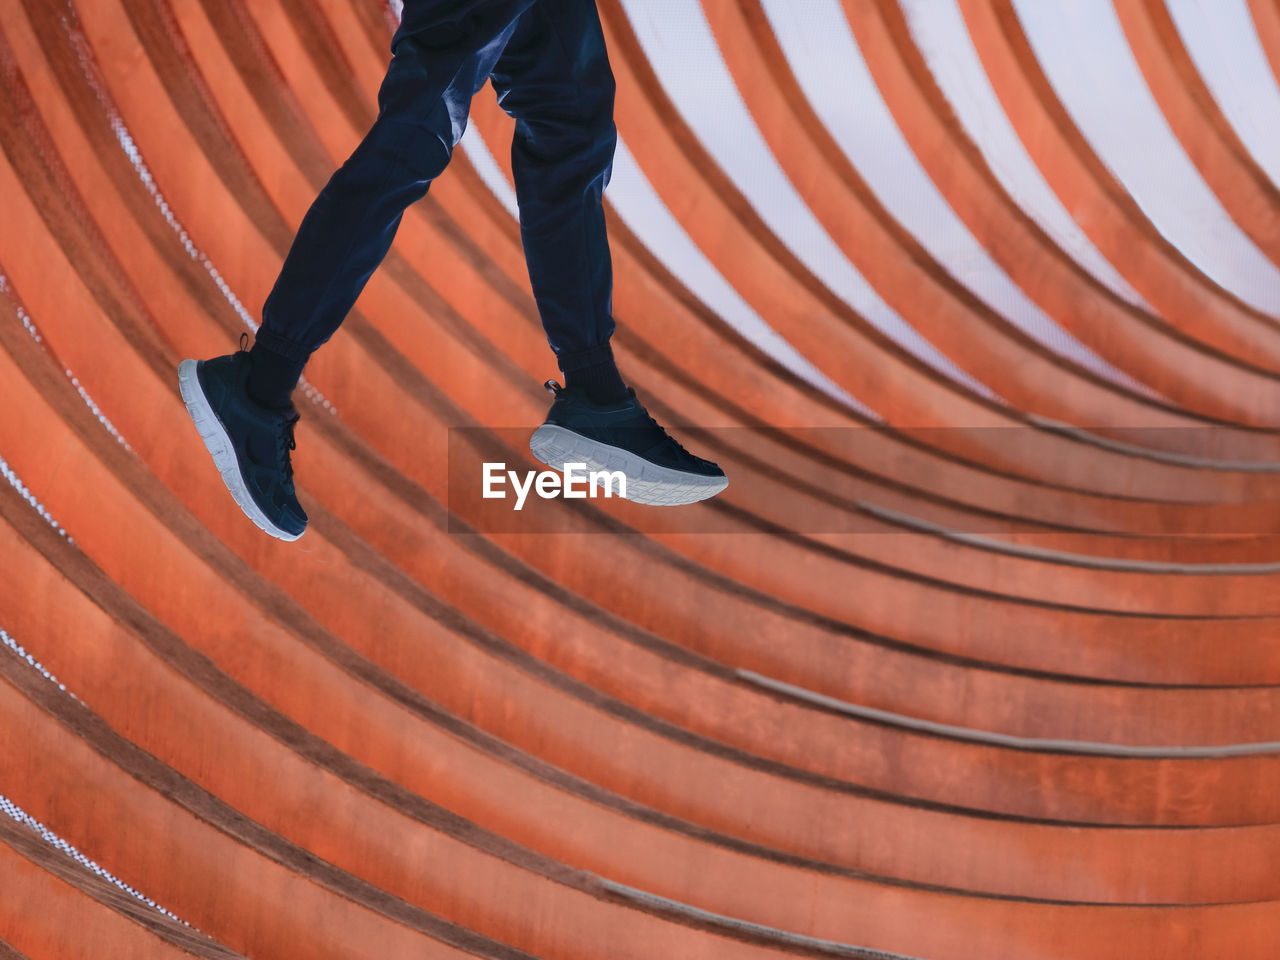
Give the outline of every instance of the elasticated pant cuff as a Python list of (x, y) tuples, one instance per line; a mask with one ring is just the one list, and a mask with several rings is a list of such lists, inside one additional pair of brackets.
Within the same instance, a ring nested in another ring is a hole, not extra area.
[(255, 345), (288, 360), (303, 364), (307, 362), (312, 352), (311, 348), (305, 345), (296, 343), (270, 331), (263, 326), (259, 328), (255, 336)]
[(557, 362), (561, 371), (567, 374), (584, 368), (603, 364), (614, 365), (614, 359), (610, 343), (606, 342), (590, 349), (569, 353), (557, 354)]

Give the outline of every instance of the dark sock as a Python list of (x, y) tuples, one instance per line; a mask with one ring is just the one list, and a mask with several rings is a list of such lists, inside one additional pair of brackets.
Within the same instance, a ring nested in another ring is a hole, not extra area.
[(284, 409), (291, 405), (291, 395), (299, 380), (305, 361), (297, 361), (274, 352), (255, 342), (249, 352), (252, 362), (246, 381), (246, 388), (250, 398), (259, 405), (273, 409)]
[(604, 405), (619, 403), (628, 399), (628, 390), (612, 358), (603, 362), (565, 372), (566, 388), (581, 388), (592, 403)]

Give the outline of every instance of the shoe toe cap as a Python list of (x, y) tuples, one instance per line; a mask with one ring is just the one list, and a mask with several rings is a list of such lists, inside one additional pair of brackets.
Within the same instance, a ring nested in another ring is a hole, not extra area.
[(306, 512), (293, 496), (283, 496), (277, 506), (275, 521), (280, 527), (291, 533), (300, 534), (306, 527), (308, 520)]

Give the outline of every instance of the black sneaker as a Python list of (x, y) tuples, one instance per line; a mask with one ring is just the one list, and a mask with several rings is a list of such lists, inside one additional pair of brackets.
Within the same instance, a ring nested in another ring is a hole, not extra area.
[(294, 428), (299, 418), (295, 409), (274, 410), (256, 404), (246, 393), (246, 376), (253, 359), (243, 347), (234, 354), (207, 360), (184, 360), (179, 367), (179, 385), (187, 410), (223, 478), (225, 485), (247, 517), (269, 535), (289, 542), (300, 538), (308, 519), (295, 494), (290, 453), (295, 448)]
[(529, 446), (536, 459), (554, 469), (563, 471), (566, 463), (582, 463), (587, 471), (620, 471), (626, 478), (624, 497), (637, 503), (668, 506), (688, 504), (710, 498), (728, 487), (726, 475), (715, 463), (692, 455), (651, 418), (630, 388), (628, 400), (604, 406), (590, 402), (582, 390), (562, 387), (552, 379), (544, 384), (555, 397), (545, 423), (534, 431)]

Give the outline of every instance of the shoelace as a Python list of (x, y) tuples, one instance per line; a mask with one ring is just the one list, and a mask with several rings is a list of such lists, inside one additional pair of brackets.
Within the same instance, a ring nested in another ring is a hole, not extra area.
[[(283, 419), (276, 436), (276, 444), (277, 464), (282, 470), (286, 487), (292, 489), (292, 481), (293, 471), (290, 454), (296, 447), (296, 441), (294, 431), (300, 416), (295, 412)], [(248, 332), (242, 332), (239, 341), (239, 351), (246, 352), (249, 348), (249, 336)]]
[[(641, 406), (650, 426), (656, 429), (662, 438), (658, 443), (669, 441), (677, 452), (678, 458), (682, 458), (689, 463), (695, 463), (698, 459), (692, 454), (675, 438), (670, 435), (665, 429), (645, 408)], [(631, 391), (633, 396), (635, 391)]]
[(278, 462), (284, 473), (286, 484), (291, 487), (293, 471), (290, 456), (290, 452), (296, 449), (294, 430), (300, 416), (295, 413), (285, 419), (277, 436), (277, 448)]
[[(695, 462), (699, 459), (693, 455), (677, 440), (673, 437), (641, 406), (650, 425), (657, 430), (662, 439), (657, 442), (669, 441), (675, 448), (679, 456), (684, 458), (688, 462)], [(542, 385), (554, 397), (558, 397), (564, 388), (554, 379), (549, 379)], [(634, 389), (629, 389), (630, 396), (635, 397)]]
[(698, 459), (692, 454), (676, 439), (668, 434), (666, 431), (652, 416), (648, 416), (649, 422), (661, 433), (662, 437), (672, 445), (678, 453), (679, 457), (690, 463), (695, 463)]

